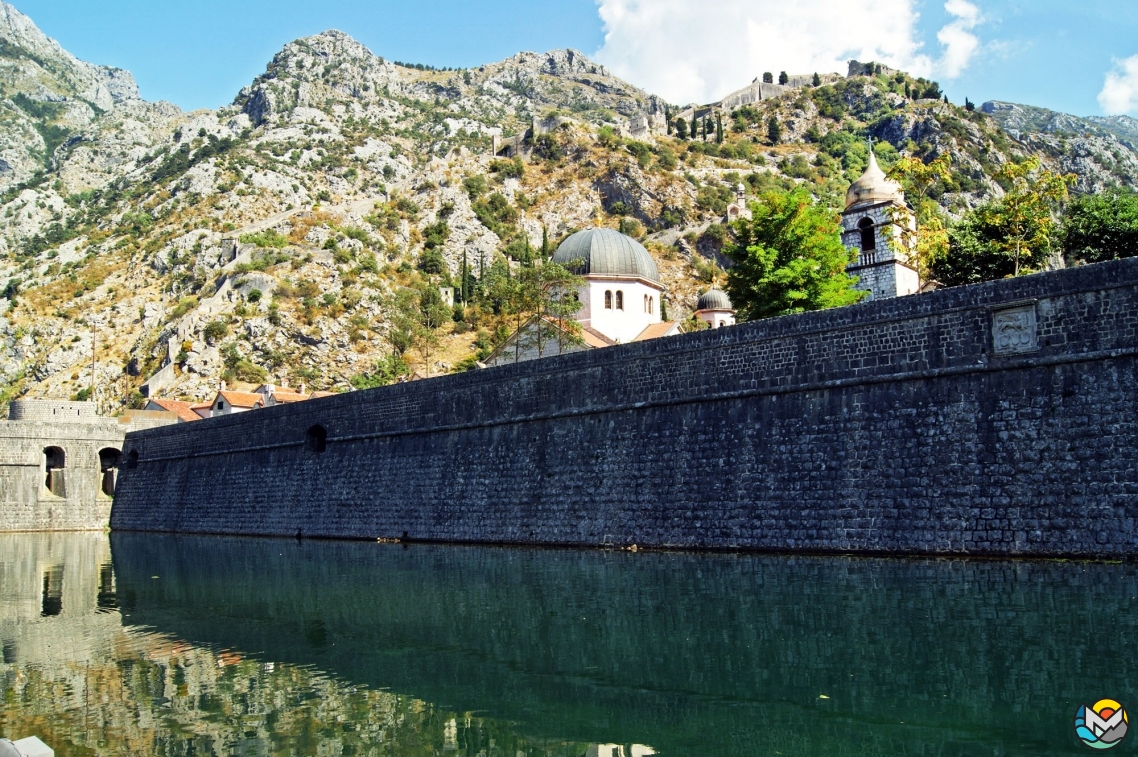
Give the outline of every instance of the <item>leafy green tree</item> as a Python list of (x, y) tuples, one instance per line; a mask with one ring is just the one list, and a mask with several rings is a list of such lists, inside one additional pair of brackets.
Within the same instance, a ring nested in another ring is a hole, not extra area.
[(782, 71), (779, 75), (778, 83), (781, 85), (787, 85), (789, 82), (789, 77), (786, 71)]
[(1009, 186), (1002, 200), (990, 208), (997, 214), (996, 220), (1003, 229), (1003, 235), (998, 244), (1003, 249), (1014, 252), (1015, 269), (1013, 274), (1018, 276), (1023, 263), (1039, 268), (1052, 248), (1053, 238), (1057, 225), (1054, 217), (1059, 205), (1068, 198), (1068, 187), (1074, 185), (1076, 178), (1073, 174), (1061, 175), (1040, 169), (1040, 159), (1033, 157), (1019, 164), (1007, 164), (996, 174), (996, 180)]
[(818, 73), (814, 73), (812, 83), (813, 87), (818, 87), (822, 86), (822, 79)]
[(763, 83), (773, 83), (774, 79), (773, 78), (773, 74), (770, 72), (764, 72), (762, 76)]
[(1017, 166), (1007, 167), (997, 176), (1011, 186), (1004, 197), (976, 208), (948, 231), (949, 244), (946, 253), (929, 261), (932, 278), (944, 285), (955, 286), (1009, 277), (1046, 268), (1052, 263), (1051, 258), (1062, 239), (1053, 214), (1059, 198), (1065, 196), (1070, 178), (1043, 171), (1031, 172), (1031, 160)]
[(686, 140), (688, 137), (688, 125), (686, 119), (682, 118), (677, 118), (675, 121), (676, 135), (679, 140)]
[[(929, 196), (933, 188), (951, 182), (951, 163), (949, 155), (945, 153), (926, 164), (920, 158), (909, 156), (898, 159), (887, 173), (888, 177), (900, 183), (914, 212), (916, 223), (916, 239), (911, 241), (911, 249), (922, 280), (930, 278), (930, 265), (932, 260), (940, 258), (947, 253), (949, 242), (946, 224), (939, 207)], [(903, 230), (907, 227), (900, 219), (896, 219)]]
[(1067, 260), (1091, 263), (1123, 258), (1138, 255), (1138, 194), (1131, 190), (1114, 189), (1102, 194), (1082, 196), (1071, 203), (1066, 212), (1061, 231), (1064, 252)]
[(356, 375), (351, 378), (350, 383), (354, 388), (362, 390), (386, 386), (394, 383), (404, 376), (409, 374), (409, 367), (400, 355), (393, 352), (379, 360), (373, 373)]
[(736, 239), (723, 250), (735, 264), (727, 273), (727, 289), (742, 321), (746, 321), (786, 314), (843, 306), (859, 302), (867, 294), (853, 288), (858, 280), (845, 272), (856, 254), (841, 243), (839, 219), (835, 213), (817, 205), (809, 193), (802, 188), (788, 192), (767, 192), (752, 206), (753, 218), (735, 223)]

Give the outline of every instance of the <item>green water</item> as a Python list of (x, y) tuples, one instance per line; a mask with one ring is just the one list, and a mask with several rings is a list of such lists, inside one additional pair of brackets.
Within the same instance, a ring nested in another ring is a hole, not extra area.
[[(11, 738), (37, 734), (61, 755), (440, 755), (526, 757), (533, 755), (995, 755), (1090, 754), (1075, 738), (1072, 724), (1077, 705), (1106, 697), (1138, 702), (1135, 654), (1138, 571), (1131, 565), (588, 552), (135, 535), (0, 535), (1, 733)], [(1138, 742), (1132, 734), (1114, 753), (1131, 753)]]

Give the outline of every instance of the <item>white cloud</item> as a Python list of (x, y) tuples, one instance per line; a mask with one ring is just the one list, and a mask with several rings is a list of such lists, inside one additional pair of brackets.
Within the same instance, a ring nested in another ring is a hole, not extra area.
[(922, 52), (917, 30), (916, 0), (718, 0), (596, 0), (607, 36), (597, 57), (618, 75), (673, 102), (711, 102), (739, 88), (764, 71), (797, 73), (830, 72), (846, 73), (848, 59), (879, 62), (922, 76), (942, 75), (952, 79), (965, 68), (980, 46), (972, 30), (983, 21), (979, 7), (967, 0), (946, 0), (945, 9), (955, 19), (939, 31), (938, 39), (945, 50), (939, 61)]
[(939, 67), (946, 77), (955, 78), (966, 68), (979, 46), (979, 39), (971, 31), (982, 21), (979, 8), (966, 0), (949, 0), (945, 4), (945, 10), (957, 19), (944, 27), (938, 33), (937, 38), (944, 47), (944, 53)]
[(1108, 115), (1114, 115), (1138, 112), (1138, 54), (1126, 59), (1114, 61), (1115, 65), (1114, 69), (1107, 73), (1102, 91), (1098, 95), (1099, 104)]

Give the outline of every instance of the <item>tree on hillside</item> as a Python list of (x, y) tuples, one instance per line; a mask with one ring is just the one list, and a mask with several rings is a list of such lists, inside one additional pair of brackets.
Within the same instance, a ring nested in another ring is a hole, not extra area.
[(786, 314), (843, 306), (860, 301), (867, 293), (852, 288), (857, 280), (845, 272), (855, 255), (841, 243), (839, 219), (835, 213), (817, 205), (809, 193), (801, 188), (787, 193), (770, 192), (763, 195), (758, 203), (752, 205), (753, 218), (735, 223), (736, 240), (723, 250), (735, 264), (728, 272), (727, 289), (741, 320), (746, 321)]
[(1070, 262), (1080, 261), (1090, 263), (1129, 257), (1138, 255), (1138, 194), (1131, 190), (1114, 189), (1098, 195), (1087, 195), (1074, 200), (1066, 211), (1061, 231), (1062, 242), (1066, 259)]
[(781, 125), (776, 116), (771, 115), (769, 118), (767, 124), (767, 132), (768, 140), (772, 146), (780, 143), (782, 138), (782, 130)]
[(722, 114), (718, 113), (716, 115), (716, 143), (721, 145), (724, 141), (724, 134), (723, 129)]
[(1014, 275), (1020, 275), (1021, 264), (1026, 258), (1036, 260), (1051, 252), (1056, 223), (1054, 215), (1060, 203), (1068, 198), (1068, 187), (1075, 184), (1076, 178), (1073, 174), (1063, 175), (1040, 169), (1040, 160), (1034, 156), (1019, 164), (1006, 164), (996, 175), (996, 181), (1010, 185), (1004, 197), (994, 208), (999, 224), (1004, 228), (1004, 236), (1000, 243), (1003, 248), (1014, 253), (1015, 268)]
[(1014, 276), (1047, 268), (1056, 264), (1055, 256), (1060, 243), (1056, 213), (1075, 177), (1039, 170), (1039, 160), (1032, 158), (1018, 165), (1008, 164), (996, 176), (1008, 188), (1004, 197), (974, 209), (949, 231), (949, 248), (945, 254), (930, 261), (931, 275), (940, 283), (951, 286)]
[(699, 124), (699, 120), (697, 115), (693, 113), (690, 130), (691, 136), (693, 140), (697, 139), (698, 135)]
[(773, 74), (769, 72), (764, 72), (762, 76), (762, 81), (769, 84), (774, 82)]
[(431, 375), (431, 353), (439, 343), (438, 329), (453, 318), (453, 310), (444, 302), (437, 286), (426, 284), (413, 288), (403, 288), (396, 292), (389, 303), (391, 318), (388, 329), (387, 338), (393, 349), (393, 354), (402, 359), (409, 348), (416, 347), (425, 361), (427, 377)]
[(822, 86), (822, 79), (818, 73), (814, 73), (812, 83), (813, 87), (818, 87)]
[(675, 120), (676, 134), (678, 139), (682, 140), (686, 140), (688, 136), (688, 125), (686, 119), (682, 118), (678, 118)]
[(781, 85), (787, 85), (789, 82), (789, 77), (786, 71), (780, 72), (778, 83)]

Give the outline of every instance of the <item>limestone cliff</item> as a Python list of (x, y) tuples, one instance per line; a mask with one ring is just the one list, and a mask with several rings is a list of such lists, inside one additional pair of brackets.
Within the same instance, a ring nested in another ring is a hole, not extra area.
[[(1124, 122), (1101, 124), (1097, 136), (1072, 138), (1031, 125), (1000, 127), (1001, 112), (969, 111), (926, 96), (933, 84), (891, 71), (796, 80), (777, 96), (731, 110), (697, 106), (683, 111), (685, 120), (710, 134), (682, 140), (668, 134), (666, 116), (681, 113), (573, 50), (530, 53), (467, 70), (438, 70), (388, 61), (338, 30), (288, 43), (228, 107), (186, 113), (167, 103), (143, 102), (129, 73), (79, 62), (10, 5), (0, 3), (0, 289), (9, 309), (0, 318), (0, 395), (72, 396), (92, 383), (92, 347), (100, 402), (109, 410), (134, 400), (142, 383), (165, 366), (161, 391), (197, 400), (210, 396), (224, 375), (341, 390), (388, 352), (390, 293), (416, 280), (482, 273), (508, 250), (517, 258), (600, 220), (644, 237), (662, 269), (671, 319), (688, 317), (700, 292), (720, 275), (713, 262), (726, 235), (720, 219), (737, 192), (805, 184), (824, 202), (835, 204), (865, 164), (868, 136), (896, 151), (951, 155), (956, 181), (935, 196), (953, 214), (1001, 192), (991, 177), (1004, 161), (1039, 153), (1049, 166), (1078, 172), (1083, 190), (1136, 181), (1138, 168)], [(468, 309), (431, 360), (411, 355), (420, 374), (451, 370), (503, 326), (493, 313)], [(444, 272), (421, 271), (425, 251), (441, 257)], [(1098, 157), (1079, 158), (1084, 139)]]

